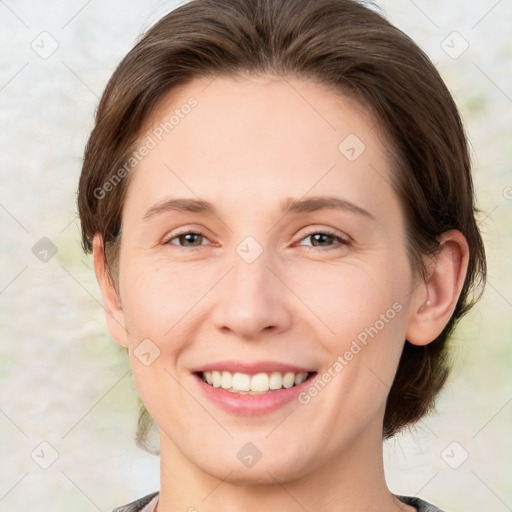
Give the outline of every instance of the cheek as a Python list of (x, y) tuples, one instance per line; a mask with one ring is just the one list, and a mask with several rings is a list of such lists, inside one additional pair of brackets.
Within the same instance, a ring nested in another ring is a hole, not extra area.
[(146, 337), (164, 340), (169, 339), (178, 340), (174, 332), (181, 331), (189, 324), (196, 311), (201, 309), (201, 299), (217, 279), (215, 269), (206, 267), (199, 269), (191, 263), (179, 264), (154, 261), (147, 261), (141, 258), (139, 261), (133, 260), (126, 266), (122, 282), (123, 306), (125, 318), (132, 342), (142, 337)]
[(324, 339), (341, 349), (343, 344), (357, 338), (363, 341), (367, 337), (386, 331), (392, 338), (404, 329), (404, 299), (407, 295), (408, 276), (403, 273), (393, 272), (390, 265), (380, 265), (344, 264), (338, 265), (322, 264), (310, 265), (306, 268), (297, 268), (287, 276), (287, 282), (304, 303), (303, 311), (307, 314), (309, 309), (311, 319), (317, 318), (316, 322), (325, 334)]
[(324, 412), (323, 417), (332, 428), (348, 431), (369, 422), (376, 415), (383, 413), (387, 395), (392, 384), (404, 343), (407, 320), (407, 307), (408, 277), (405, 272), (392, 271), (393, 264), (379, 266), (349, 265), (335, 269), (322, 267), (315, 272), (301, 272), (305, 277), (300, 280), (296, 279), (293, 284), (298, 296), (304, 297), (311, 314), (312, 322), (317, 315), (312, 333), (317, 344), (316, 348), (324, 354), (324, 366), (319, 373), (319, 382), (306, 390), (300, 399), (302, 404), (311, 404)]
[[(365, 422), (382, 407), (393, 381), (404, 344), (408, 310), (406, 299), (408, 294), (409, 278), (398, 258), (396, 264), (390, 258), (388, 264), (365, 266), (358, 264), (338, 266), (318, 266), (315, 270), (295, 272), (305, 277), (300, 279), (295, 278), (291, 285), (308, 306), (302, 310), (312, 321), (311, 333), (316, 343), (316, 350), (323, 353), (324, 366), (320, 375), (322, 382), (318, 386), (319, 390), (324, 383), (330, 391), (323, 393), (321, 400), (326, 408), (340, 396), (344, 396), (342, 408), (332, 416), (331, 423), (336, 424), (348, 415), (356, 414), (361, 422)], [(361, 402), (366, 404), (365, 409), (354, 414)], [(312, 397), (304, 396), (305, 403)]]

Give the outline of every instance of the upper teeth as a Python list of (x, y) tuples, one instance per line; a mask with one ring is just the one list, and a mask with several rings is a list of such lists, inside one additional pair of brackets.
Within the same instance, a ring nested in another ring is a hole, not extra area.
[(219, 387), (234, 392), (247, 392), (253, 394), (250, 392), (260, 393), (283, 388), (290, 388), (305, 381), (309, 372), (297, 373), (290, 372), (284, 373), (279, 372), (263, 373), (252, 375), (241, 373), (233, 373), (226, 371), (207, 371), (202, 373), (203, 380), (214, 387)]

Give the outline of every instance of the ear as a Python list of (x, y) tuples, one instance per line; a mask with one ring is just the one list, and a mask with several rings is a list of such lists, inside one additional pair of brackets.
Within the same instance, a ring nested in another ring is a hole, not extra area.
[(123, 347), (127, 347), (127, 331), (125, 327), (125, 322), (123, 309), (117, 293), (109, 275), (107, 269), (102, 235), (96, 234), (93, 240), (93, 254), (95, 274), (101, 291), (103, 307), (105, 311), (106, 322), (108, 330), (113, 339)]
[(464, 283), (468, 267), (469, 251), (467, 241), (460, 231), (452, 230), (443, 234), (440, 239), (440, 246), (430, 267), (427, 280), (423, 282), (415, 289), (412, 304), (411, 315), (406, 333), (406, 339), (413, 345), (426, 345), (436, 339), (449, 321), (454, 311)]

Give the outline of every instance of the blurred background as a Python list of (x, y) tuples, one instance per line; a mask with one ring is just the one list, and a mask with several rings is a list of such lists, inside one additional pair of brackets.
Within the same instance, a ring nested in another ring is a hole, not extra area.
[[(134, 445), (139, 406), (126, 355), (108, 335), (91, 259), (81, 252), (76, 205), (76, 192), (84, 146), (93, 124), (93, 114), (108, 78), (139, 35), (179, 3), (172, 1), (80, 0), (58, 1), (0, 0), (1, 46), (0, 75), (1, 177), (0, 198), (1, 262), (0, 287), (1, 320), (0, 371), (0, 511), (79, 512), (107, 511), (159, 488), (159, 460)], [(453, 341), (455, 368), (438, 404), (438, 412), (385, 445), (385, 465), (391, 491), (401, 494), (418, 495), (450, 512), (512, 511), (512, 349), (512, 275), (509, 268), (512, 251), (512, 2), (508, 0), (472, 0), (448, 3), (438, 0), (388, 0), (376, 2), (390, 20), (415, 40), (435, 62), (460, 108), (471, 142), (480, 221), (488, 252), (489, 280), (483, 299), (462, 322)]]

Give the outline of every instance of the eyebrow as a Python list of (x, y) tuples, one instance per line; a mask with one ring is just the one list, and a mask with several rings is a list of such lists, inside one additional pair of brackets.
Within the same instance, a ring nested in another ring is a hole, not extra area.
[[(347, 211), (361, 215), (374, 220), (374, 216), (369, 212), (363, 208), (347, 200), (333, 196), (316, 196), (303, 199), (298, 199), (288, 198), (280, 204), (283, 215), (296, 213), (312, 212), (325, 209), (334, 209)], [(187, 213), (196, 213), (207, 214), (218, 216), (217, 210), (213, 204), (207, 201), (199, 199), (171, 198), (166, 198), (152, 206), (147, 210), (143, 217), (145, 221), (158, 214), (171, 211), (175, 211)]]
[(369, 218), (374, 219), (373, 215), (365, 209), (347, 200), (333, 196), (314, 196), (298, 200), (291, 198), (286, 199), (281, 205), (281, 208), (284, 214), (293, 213), (312, 212), (324, 209), (337, 209), (359, 214)]
[(144, 215), (142, 220), (147, 220), (156, 215), (165, 212), (172, 211), (176, 211), (188, 213), (208, 213), (213, 215), (217, 215), (216, 209), (210, 202), (197, 199), (192, 199), (173, 198), (169, 199), (165, 199), (150, 207)]

